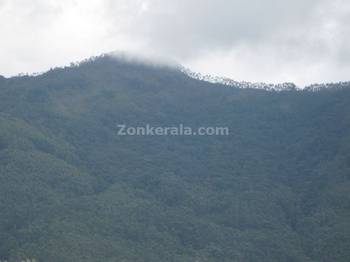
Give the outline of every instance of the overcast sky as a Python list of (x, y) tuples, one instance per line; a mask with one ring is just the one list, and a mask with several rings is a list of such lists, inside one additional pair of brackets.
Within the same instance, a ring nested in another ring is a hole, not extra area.
[(294, 82), (301, 86), (312, 83), (350, 80), (350, 1), (346, 0), (156, 0), (0, 0), (0, 74), (7, 76), (15, 75), (21, 72), (39, 72), (47, 70), (51, 67), (60, 66), (92, 56), (111, 51), (123, 51), (155, 57), (166, 57), (173, 59), (195, 71), (233, 78), (237, 80), (273, 82)]

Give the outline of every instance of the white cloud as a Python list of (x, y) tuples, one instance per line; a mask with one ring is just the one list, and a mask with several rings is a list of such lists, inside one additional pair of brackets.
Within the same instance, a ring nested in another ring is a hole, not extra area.
[(297, 0), (293, 1), (273, 0), (180, 0), (174, 1), (164, 0), (0, 0), (0, 73), (8, 76), (22, 72), (42, 71), (54, 66), (66, 64), (105, 52), (118, 50), (171, 58), (200, 71), (231, 77), (237, 80), (276, 82), (293, 81), (300, 85), (316, 82), (349, 80), (350, 54), (349, 48), (350, 30), (350, 5), (344, 0)]

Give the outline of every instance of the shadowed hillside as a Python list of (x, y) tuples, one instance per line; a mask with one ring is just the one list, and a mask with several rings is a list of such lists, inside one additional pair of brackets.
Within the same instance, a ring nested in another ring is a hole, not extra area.
[[(184, 262), (200, 261), (285, 262), (348, 262), (350, 254), (350, 87), (331, 88), (314, 92), (293, 90), (276, 92), (248, 88), (242, 89), (192, 79), (175, 67), (155, 66), (102, 56), (71, 67), (55, 69), (38, 76), (28, 76), (0, 79), (0, 260), (17, 261), (30, 257), (40, 262), (118, 261), (147, 262), (165, 261)], [(210, 126), (230, 127), (229, 136), (118, 136), (118, 123), (130, 126), (176, 126), (183, 124), (194, 128)]]

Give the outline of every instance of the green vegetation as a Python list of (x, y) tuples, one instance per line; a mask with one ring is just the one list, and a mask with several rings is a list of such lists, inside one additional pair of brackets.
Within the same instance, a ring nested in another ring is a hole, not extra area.
[[(75, 66), (52, 70), (40, 76), (26, 76), (7, 79), (0, 78), (0, 259), (11, 262), (34, 258), (39, 262), (119, 261), (146, 262), (168, 261), (179, 262), (210, 261), (277, 262), (349, 262), (350, 255), (350, 88), (334, 88), (317, 92), (305, 91), (268, 92), (263, 90), (243, 89), (212, 84), (192, 79), (175, 69), (116, 61), (108, 57), (101, 57)], [(230, 136), (181, 137), (117, 136), (117, 124), (171, 126), (182, 123), (191, 127), (208, 126), (229, 126)]]

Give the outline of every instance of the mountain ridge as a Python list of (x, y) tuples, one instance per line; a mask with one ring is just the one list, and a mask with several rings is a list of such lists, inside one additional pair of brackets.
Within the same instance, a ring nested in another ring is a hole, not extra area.
[(27, 76), (33, 77), (42, 75), (52, 70), (57, 70), (72, 67), (74, 67), (100, 59), (107, 58), (107, 57), (118, 60), (120, 62), (130, 64), (134, 63), (147, 66), (172, 68), (177, 70), (194, 79), (207, 82), (214, 84), (220, 84), (226, 86), (238, 88), (247, 88), (264, 90), (269, 91), (321, 91), (319, 90), (346, 88), (350, 87), (350, 81), (335, 82), (329, 83), (316, 83), (300, 87), (293, 83), (292, 82), (278, 83), (277, 84), (260, 82), (238, 81), (225, 77), (215, 76), (208, 74), (203, 74), (199, 72), (195, 72), (190, 69), (185, 67), (174, 61), (168, 61), (164, 58), (160, 59), (153, 59), (150, 57), (144, 57), (125, 53), (121, 53), (111, 52), (113, 53), (108, 53), (97, 56), (90, 57), (79, 62), (73, 62), (68, 66), (60, 67), (56, 67), (44, 72), (39, 73), (25, 74), (22, 73), (16, 76), (7, 78), (0, 75), (0, 81), (13, 78)]

